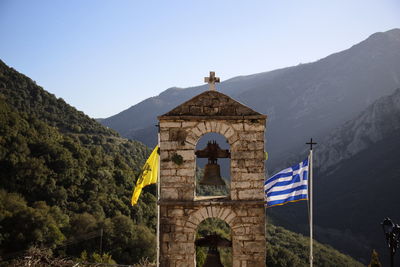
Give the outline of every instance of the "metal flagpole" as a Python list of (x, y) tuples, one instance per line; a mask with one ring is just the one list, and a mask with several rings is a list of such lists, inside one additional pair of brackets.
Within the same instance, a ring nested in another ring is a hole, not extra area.
[(313, 172), (312, 159), (313, 161), (312, 155), (313, 157), (312, 148), (310, 151), (310, 166), (309, 164), (310, 172), (310, 181), (309, 179), (310, 187), (310, 267), (314, 266), (313, 265)]
[[(157, 188), (157, 231), (156, 235), (157, 239), (157, 249), (156, 247), (157, 253), (156, 266), (159, 267), (160, 265), (160, 241), (160, 206), (159, 202), (160, 196), (160, 154), (159, 156), (158, 168), (157, 177), (157, 184), (156, 182)], [(158, 153), (160, 153), (160, 125), (158, 124), (155, 126), (158, 127)]]
[(305, 143), (310, 145), (309, 164), (309, 215), (310, 235), (310, 267), (313, 267), (313, 165), (312, 167), (313, 161), (313, 151), (312, 149), (314, 144), (318, 144), (314, 142), (313, 143), (312, 137), (310, 141), (311, 142)]

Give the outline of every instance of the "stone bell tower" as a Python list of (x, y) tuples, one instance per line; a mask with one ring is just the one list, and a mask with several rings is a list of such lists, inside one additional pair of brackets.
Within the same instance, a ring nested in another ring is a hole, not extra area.
[[(263, 183), (265, 178), (264, 161), (264, 137), (266, 117), (225, 95), (215, 90), (208, 90), (196, 96), (165, 114), (158, 117), (160, 128), (160, 197), (159, 201), (160, 211), (160, 233), (159, 237), (160, 253), (160, 267), (196, 267), (195, 242), (197, 227), (204, 220), (208, 218), (217, 218), (226, 222), (231, 227), (232, 255), (233, 267), (252, 267), (265, 266), (265, 215)], [(230, 146), (230, 194), (225, 198), (204, 198), (196, 197), (195, 188), (195, 178), (196, 160), (195, 149), (198, 141), (205, 133), (218, 133), (225, 137)], [(212, 84), (220, 80), (211, 74), (206, 81)]]

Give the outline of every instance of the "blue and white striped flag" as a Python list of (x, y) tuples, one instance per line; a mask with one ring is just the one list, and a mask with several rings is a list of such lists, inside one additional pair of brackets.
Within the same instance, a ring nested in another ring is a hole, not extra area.
[(307, 200), (308, 196), (308, 170), (309, 162), (308, 158), (302, 162), (296, 165), (289, 168), (283, 170), (271, 177), (266, 180), (264, 184), (264, 188), (266, 199), (266, 206), (269, 207), (286, 204), (286, 203), (296, 201), (303, 200)]

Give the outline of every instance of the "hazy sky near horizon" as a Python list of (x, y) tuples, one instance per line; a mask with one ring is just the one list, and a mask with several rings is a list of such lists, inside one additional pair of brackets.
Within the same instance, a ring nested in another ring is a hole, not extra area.
[(200, 85), (210, 70), (214, 70), (223, 81), (236, 76), (252, 74), (314, 61), (352, 46), (374, 33), (400, 27), (400, 0), (347, 0), (325, 1), (316, 0), (254, 1), (219, 0), (215, 1), (193, 1), (173, 0), (169, 1), (99, 0), (34, 0), (0, 0), (0, 59), (10, 66), (30, 77), (47, 90), (93, 118), (109, 117), (149, 97), (154, 96), (171, 87), (186, 87)]

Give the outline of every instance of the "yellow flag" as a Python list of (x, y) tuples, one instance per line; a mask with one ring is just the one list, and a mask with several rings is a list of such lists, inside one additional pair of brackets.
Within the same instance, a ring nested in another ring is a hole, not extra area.
[(143, 187), (148, 186), (146, 185), (154, 184), (157, 182), (158, 170), (159, 158), (158, 149), (158, 145), (157, 145), (152, 152), (144, 165), (142, 169), (141, 177), (137, 180), (135, 189), (134, 190), (131, 201), (132, 206), (136, 204), (137, 204), (137, 202)]

